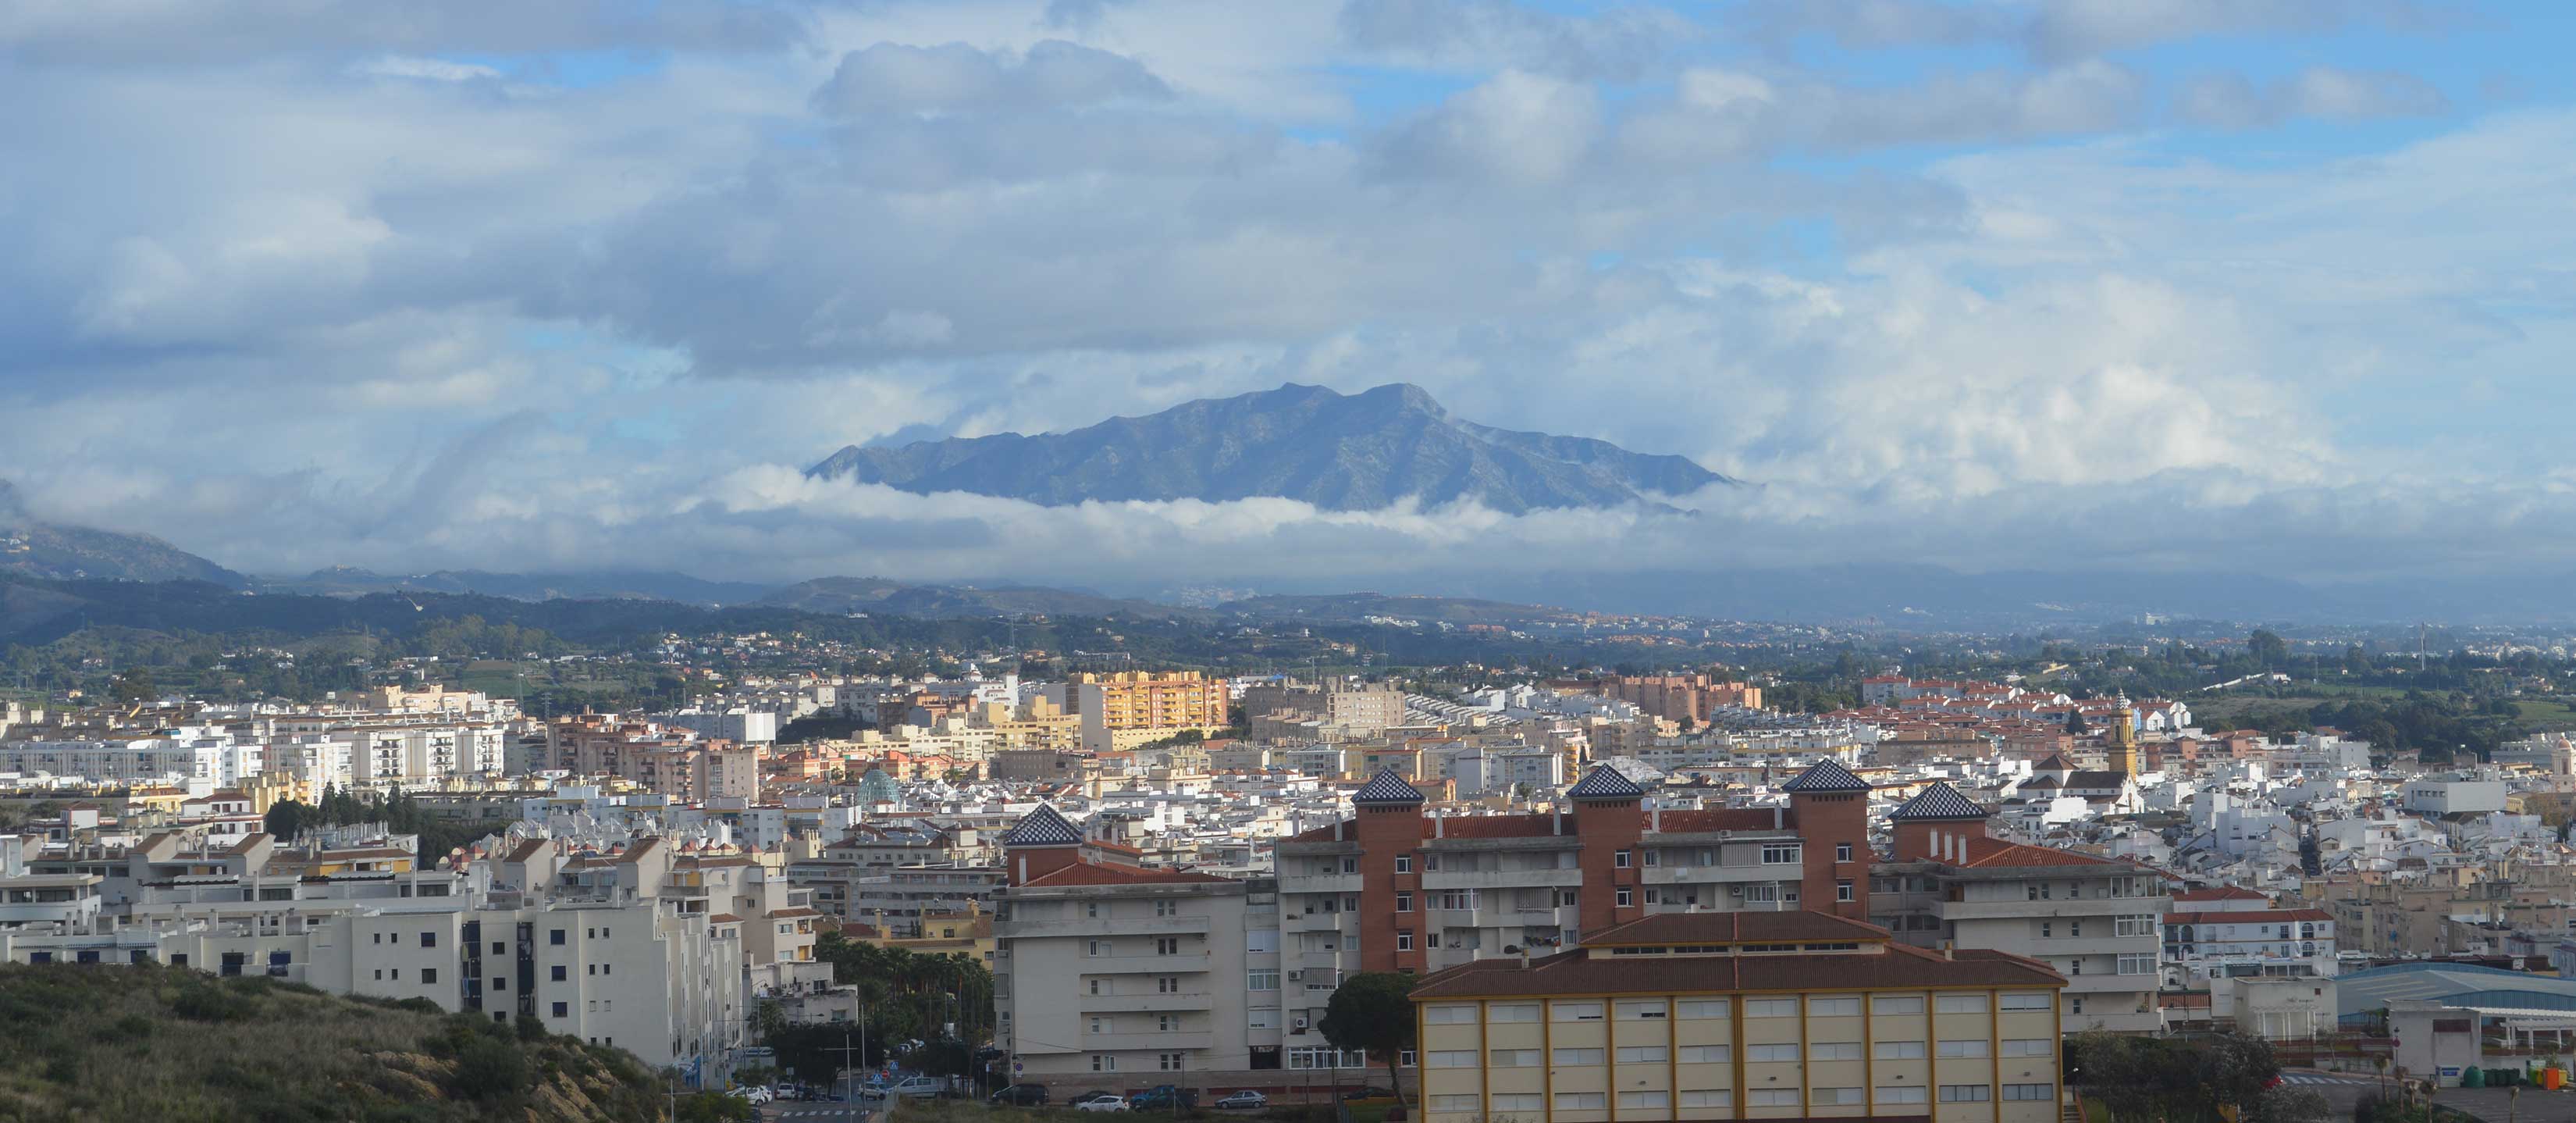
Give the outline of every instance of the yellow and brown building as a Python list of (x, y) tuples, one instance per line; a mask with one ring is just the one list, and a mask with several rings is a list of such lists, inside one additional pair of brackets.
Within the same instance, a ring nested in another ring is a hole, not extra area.
[(1541, 958), (1477, 960), (1426, 976), (1414, 989), (1425, 1123), (1626, 1123), (1639, 1120), (1832, 1119), (1930, 1120), (1936, 1123), (2052, 1123), (2060, 1117), (2060, 974), (2031, 959), (1987, 950), (1934, 951), (1894, 943), (1885, 928), (1816, 912), (1658, 913), (1589, 934), (1579, 949)]

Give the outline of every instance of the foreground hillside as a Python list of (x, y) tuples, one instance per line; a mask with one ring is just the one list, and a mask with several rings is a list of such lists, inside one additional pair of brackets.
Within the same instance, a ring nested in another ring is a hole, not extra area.
[(0, 966), (0, 1121), (211, 1123), (256, 1120), (266, 1123), (644, 1123), (666, 1117), (660, 1081), (631, 1056), (554, 1035), (525, 1042), (484, 1020), (422, 1008), (347, 999), (260, 978), (219, 979), (182, 969), (139, 966)]

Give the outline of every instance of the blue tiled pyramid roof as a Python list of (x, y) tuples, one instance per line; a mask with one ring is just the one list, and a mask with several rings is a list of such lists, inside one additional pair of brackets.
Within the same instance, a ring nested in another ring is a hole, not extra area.
[(1391, 768), (1386, 768), (1379, 772), (1352, 797), (1354, 804), (1419, 804), (1426, 801), (1426, 797)]
[(1077, 845), (1086, 840), (1084, 834), (1051, 805), (1042, 803), (1016, 823), (1004, 836), (1002, 841), (1003, 847)]
[(1617, 770), (1606, 765), (1597, 765), (1567, 792), (1572, 799), (1630, 799), (1642, 797), (1644, 793), (1642, 788)]
[(1947, 783), (1937, 783), (1897, 807), (1888, 817), (1892, 821), (1956, 820), (1980, 820), (1990, 817), (1988, 810), (1970, 801)]
[(1783, 790), (1794, 793), (1806, 792), (1814, 793), (1867, 792), (1871, 787), (1841, 764), (1832, 760), (1825, 760), (1811, 767), (1783, 786)]

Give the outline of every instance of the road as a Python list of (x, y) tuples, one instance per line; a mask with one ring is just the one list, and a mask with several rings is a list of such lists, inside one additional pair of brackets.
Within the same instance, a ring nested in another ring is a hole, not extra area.
[[(2436, 1103), (2472, 1114), (2489, 1123), (2576, 1123), (2576, 1091), (2549, 1092), (2525, 1086), (2517, 1099), (2509, 1089), (2443, 1089), (2436, 1097)], [(2286, 1070), (2283, 1074), (2284, 1084), (2316, 1091), (2328, 1098), (2337, 1118), (2349, 1118), (2352, 1107), (2362, 1098), (2383, 1086), (2371, 1076)]]
[(847, 1103), (819, 1102), (796, 1102), (792, 1103), (774, 1103), (764, 1108), (763, 1123), (866, 1123), (876, 1115), (873, 1108)]

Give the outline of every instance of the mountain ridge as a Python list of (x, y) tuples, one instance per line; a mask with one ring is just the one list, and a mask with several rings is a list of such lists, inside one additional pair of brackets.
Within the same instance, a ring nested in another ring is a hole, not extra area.
[(1326, 387), (1289, 383), (1273, 390), (1192, 401), (1141, 417), (1116, 417), (1065, 433), (1011, 434), (912, 442), (895, 448), (849, 445), (805, 470), (807, 477), (879, 484), (918, 494), (966, 492), (1065, 507), (1089, 501), (1229, 501), (1262, 497), (1297, 499), (1331, 511), (1381, 510), (1409, 498), (1433, 506), (1469, 499), (1505, 513), (1642, 504), (1669, 509), (1664, 499), (1735, 481), (1678, 455), (1636, 453), (1604, 440), (1501, 429), (1459, 419), (1418, 386), (1394, 382), (1348, 396)]
[(125, 533), (84, 526), (39, 521), (26, 509), (12, 482), (0, 478), (0, 574), (47, 579), (94, 579), (139, 581), (196, 580), (240, 589), (248, 584), (246, 577), (152, 535)]

